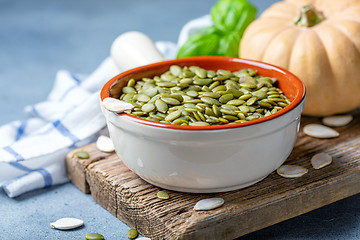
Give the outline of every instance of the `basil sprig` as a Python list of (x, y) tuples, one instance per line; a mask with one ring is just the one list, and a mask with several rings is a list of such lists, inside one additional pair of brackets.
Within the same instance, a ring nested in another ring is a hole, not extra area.
[(219, 0), (213, 7), (211, 11), (211, 15), (213, 26), (202, 29), (201, 33), (192, 35), (179, 50), (177, 58), (193, 56), (212, 55), (231, 56), (238, 57), (239, 44), (246, 27), (255, 19), (257, 10), (253, 5), (246, 0)]

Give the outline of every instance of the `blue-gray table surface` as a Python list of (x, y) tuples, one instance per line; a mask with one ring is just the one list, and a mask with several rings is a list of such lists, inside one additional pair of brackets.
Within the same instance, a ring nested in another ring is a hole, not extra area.
[[(61, 69), (66, 69), (76, 73), (90, 74), (109, 54), (109, 49), (112, 42), (119, 34), (132, 30), (142, 31), (156, 41), (161, 40), (176, 42), (182, 26), (188, 21), (208, 13), (216, 0), (136, 0), (96, 0), (80, 1), (66, 0), (58, 1), (36, 0), (29, 1), (13, 0), (0, 0), (0, 126), (12, 120), (25, 119), (24, 106), (45, 100), (52, 87), (56, 72)], [(91, 232), (101, 233), (107, 240), (118, 239), (128, 239), (125, 234), (130, 228), (92, 200), (92, 196), (84, 194), (70, 183), (28, 193), (14, 199), (8, 198), (4, 192), (0, 190), (0, 240), (19, 239), (84, 239), (85, 234)], [(303, 215), (239, 238), (240, 239), (312, 239), (360, 239), (360, 194), (353, 196)], [(48, 224), (60, 218), (70, 216), (85, 220), (85, 227), (70, 231), (53, 230)], [(277, 0), (251, 0), (257, 7), (260, 13)]]

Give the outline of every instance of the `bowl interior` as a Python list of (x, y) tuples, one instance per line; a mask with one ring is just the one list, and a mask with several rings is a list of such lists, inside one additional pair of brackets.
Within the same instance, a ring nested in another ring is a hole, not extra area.
[(101, 100), (108, 97), (119, 98), (122, 92), (122, 89), (130, 79), (140, 80), (145, 77), (151, 78), (155, 76), (160, 75), (169, 70), (170, 65), (189, 66), (198, 66), (208, 70), (213, 70), (224, 69), (233, 72), (248, 68), (254, 69), (258, 71), (258, 74), (265, 77), (276, 78), (278, 82), (278, 86), (291, 101), (289, 105), (283, 109), (269, 116), (242, 123), (223, 125), (201, 126), (202, 127), (173, 125), (169, 124), (154, 122), (123, 113), (121, 114), (128, 117), (132, 120), (140, 123), (152, 126), (167, 128), (189, 130), (204, 130), (240, 127), (256, 124), (275, 118), (293, 109), (303, 101), (305, 96), (305, 88), (302, 82), (293, 74), (281, 68), (268, 64), (256, 61), (236, 58), (217, 56), (202, 56), (200, 57), (191, 57), (160, 62), (143, 66), (126, 71), (116, 76), (105, 84), (101, 92)]

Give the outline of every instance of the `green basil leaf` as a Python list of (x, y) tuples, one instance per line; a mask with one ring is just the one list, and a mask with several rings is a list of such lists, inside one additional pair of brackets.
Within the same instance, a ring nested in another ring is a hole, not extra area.
[(177, 58), (187, 57), (194, 56), (213, 55), (217, 55), (218, 48), (219, 46), (219, 37), (216, 33), (210, 32), (211, 33), (200, 34), (196, 34), (191, 36), (180, 49), (178, 53)]
[(257, 10), (253, 5), (246, 0), (221, 0), (215, 4), (211, 11), (212, 20), (216, 28), (224, 32), (238, 31), (241, 37), (245, 30), (248, 25), (255, 19)]
[(227, 34), (225, 35), (220, 38), (219, 46), (218, 50), (217, 55), (233, 57), (238, 57), (239, 51), (239, 43), (241, 38), (239, 34), (237, 32), (233, 32), (229, 34)]

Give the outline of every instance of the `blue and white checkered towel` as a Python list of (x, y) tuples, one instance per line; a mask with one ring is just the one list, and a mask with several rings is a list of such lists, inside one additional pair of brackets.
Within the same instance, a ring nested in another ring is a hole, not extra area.
[[(105, 83), (121, 71), (110, 57), (103, 61), (99, 67), (89, 76), (81, 76), (62, 69), (57, 73), (54, 86), (46, 101), (25, 108), (25, 112), (29, 115), (29, 119), (22, 121), (15, 121), (0, 127), (0, 184), (9, 197), (16, 197), (23, 193), (33, 190), (67, 182), (64, 159), (69, 150), (88, 144), (96, 140), (102, 131), (106, 132), (106, 122), (100, 109), (99, 96), (99, 91)], [(194, 20), (185, 25), (180, 34), (178, 46), (182, 45), (187, 39), (192, 34), (200, 27), (207, 26), (212, 23), (208, 15), (199, 19)], [(168, 42), (157, 42), (156, 46), (166, 59), (174, 58), (177, 48), (175, 44)]]

